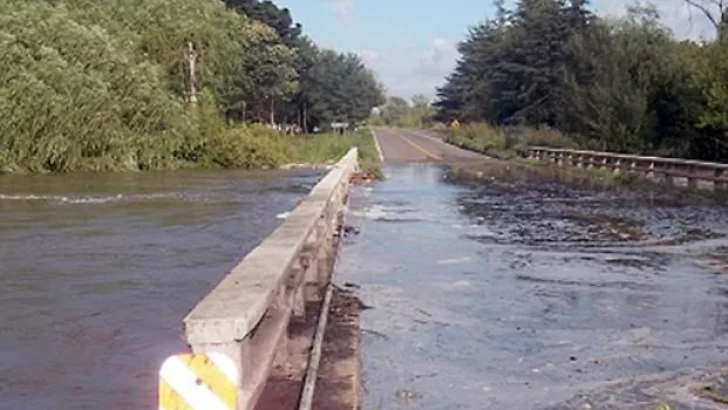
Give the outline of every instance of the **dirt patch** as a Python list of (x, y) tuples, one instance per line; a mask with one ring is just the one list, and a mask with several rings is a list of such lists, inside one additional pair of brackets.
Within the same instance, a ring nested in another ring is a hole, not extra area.
[(321, 307), (321, 303), (308, 303), (306, 307), (306, 316), (299, 318), (292, 318), (288, 328), (289, 342), (287, 350), (288, 355), (283, 361), (279, 356), (274, 361), (275, 365), (272, 369), (264, 390), (255, 410), (274, 410), (295, 409), (298, 405), (313, 339)]
[(359, 314), (363, 306), (357, 297), (351, 292), (345, 289), (335, 288), (331, 304), (322, 351), (322, 356), (314, 399), (313, 408), (317, 410), (351, 410), (358, 409), (359, 401), (360, 383), (358, 349), (359, 345)]
[[(352, 292), (345, 289), (334, 288), (322, 351), (322, 355), (312, 408), (318, 410), (352, 410), (358, 408), (360, 387), (358, 351), (359, 343), (359, 312), (366, 308)], [(273, 368), (258, 404), (255, 410), (284, 410), (297, 408), (302, 390), (315, 330), (320, 313), (320, 304), (312, 303), (307, 306), (306, 316), (292, 321), (288, 329), (290, 337), (287, 359)]]
[(365, 185), (374, 183), (377, 179), (377, 176), (370, 172), (364, 171), (360, 171), (353, 174), (350, 178), (350, 183), (354, 185)]

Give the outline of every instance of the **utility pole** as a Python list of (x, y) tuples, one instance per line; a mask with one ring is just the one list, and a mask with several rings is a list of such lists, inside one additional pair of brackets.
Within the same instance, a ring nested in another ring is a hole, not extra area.
[(196, 105), (198, 101), (197, 98), (197, 90), (196, 67), (197, 58), (198, 54), (195, 50), (192, 42), (188, 40), (187, 46), (184, 52), (185, 67), (185, 71), (184, 75), (185, 79), (185, 85), (188, 103), (191, 105)]

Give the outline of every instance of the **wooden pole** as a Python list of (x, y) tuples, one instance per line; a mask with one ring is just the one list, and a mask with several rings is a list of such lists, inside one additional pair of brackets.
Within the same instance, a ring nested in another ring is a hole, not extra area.
[(191, 41), (188, 41), (187, 46), (185, 53), (185, 58), (187, 65), (187, 90), (188, 103), (191, 105), (196, 105), (198, 101), (197, 97), (196, 76), (196, 66), (197, 54)]

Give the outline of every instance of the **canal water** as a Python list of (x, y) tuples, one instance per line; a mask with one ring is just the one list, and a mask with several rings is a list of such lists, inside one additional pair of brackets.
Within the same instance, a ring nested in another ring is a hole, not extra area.
[[(616, 193), (573, 188), (553, 182), (494, 180), (470, 185), (451, 180), (444, 169), (432, 164), (407, 164), (385, 167), (386, 181), (372, 187), (354, 188), (347, 223), (359, 227), (359, 234), (344, 239), (335, 273), (338, 286), (353, 288), (368, 308), (361, 314), (364, 391), (363, 409), (515, 409), (572, 408), (563, 403), (577, 393), (600, 390), (609, 381), (713, 367), (728, 363), (728, 271), (703, 267), (707, 248), (727, 254), (728, 213), (725, 208), (691, 203), (655, 194)], [(611, 397), (613, 407), (593, 402), (589, 408), (634, 408)]]
[(156, 406), (157, 370), (166, 356), (185, 350), (180, 334), (182, 317), (249, 251), (279, 225), (281, 214), (291, 209), (316, 183), (323, 172), (301, 170), (288, 172), (188, 171), (127, 174), (86, 174), (38, 176), (0, 176), (0, 410), (148, 409)]

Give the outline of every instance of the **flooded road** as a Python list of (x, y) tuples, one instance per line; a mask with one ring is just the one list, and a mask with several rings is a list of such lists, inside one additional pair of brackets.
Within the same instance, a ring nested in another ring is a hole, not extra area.
[(165, 173), (0, 177), (0, 410), (144, 409), (156, 407), (157, 370), (165, 357), (185, 349), (180, 334), (182, 317), (246, 254), (279, 224), (278, 214), (293, 208), (298, 200), (310, 190), (324, 171), (300, 171), (290, 172), (184, 171)]
[[(567, 400), (580, 393), (600, 391), (611, 381), (715, 367), (728, 364), (728, 270), (706, 267), (704, 253), (711, 250), (727, 253), (725, 236), (728, 231), (728, 211), (713, 206), (682, 204), (652, 195), (621, 194), (575, 189), (556, 183), (496, 181), (471, 185), (449, 181), (443, 168), (434, 163), (388, 165), (384, 170), (389, 179), (372, 187), (357, 187), (352, 193), (348, 223), (360, 228), (360, 233), (343, 241), (335, 279), (340, 286), (353, 286), (364, 304), (372, 308), (361, 313), (364, 410), (407, 409), (612, 409), (650, 408), (661, 401), (673, 403), (672, 408), (720, 408), (695, 405), (693, 396), (676, 397), (677, 389), (669, 389), (671, 396), (648, 397), (638, 408), (614, 395), (577, 406)], [(691, 407), (678, 407), (675, 403), (689, 403)]]

